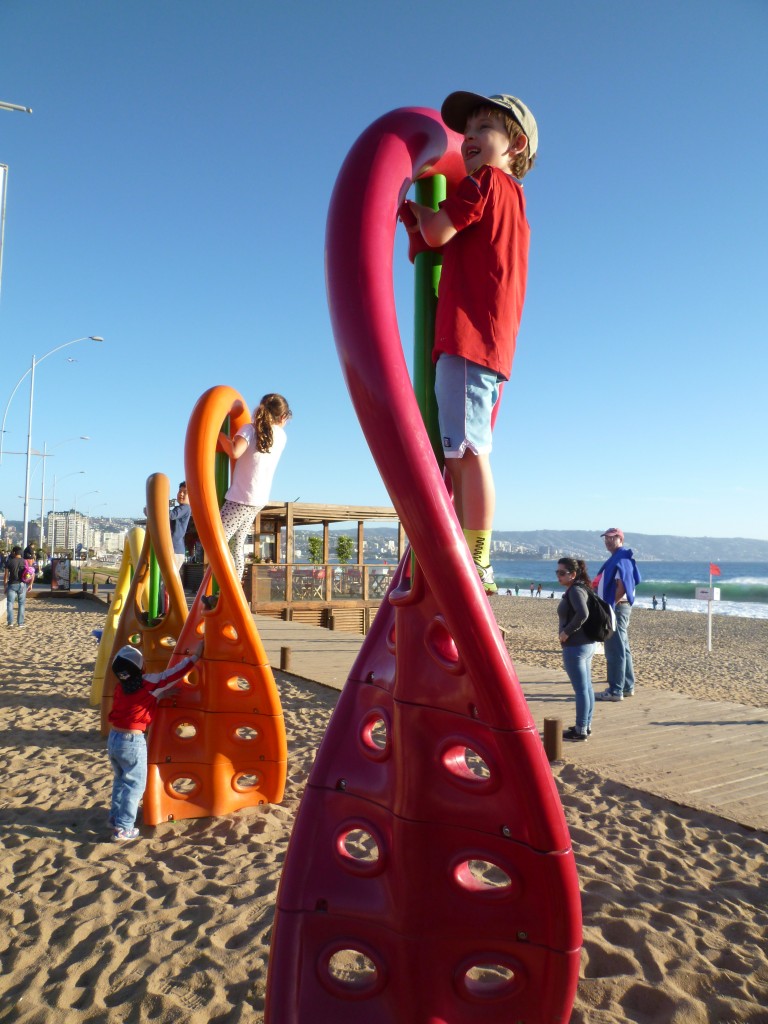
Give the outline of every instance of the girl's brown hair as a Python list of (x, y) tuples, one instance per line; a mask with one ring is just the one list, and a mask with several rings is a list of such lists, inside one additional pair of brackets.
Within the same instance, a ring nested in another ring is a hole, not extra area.
[(282, 395), (271, 393), (262, 397), (258, 406), (254, 412), (252, 421), (256, 431), (256, 447), (259, 452), (267, 452), (271, 450), (273, 443), (273, 425), (279, 423), (285, 419), (290, 418), (292, 414), (287, 401)]
[(562, 566), (569, 572), (577, 574), (573, 584), (582, 583), (591, 589), (591, 583), (586, 564), (583, 560), (569, 557), (563, 557), (558, 560), (558, 565)]

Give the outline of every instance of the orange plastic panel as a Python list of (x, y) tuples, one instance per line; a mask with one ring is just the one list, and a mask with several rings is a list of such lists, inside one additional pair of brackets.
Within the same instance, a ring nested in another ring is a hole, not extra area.
[[(167, 819), (223, 815), (245, 807), (282, 800), (287, 772), (287, 749), (284, 720), (277, 687), (255, 624), (235, 571), (222, 526), (215, 483), (215, 456), (219, 432), (228, 416), (232, 435), (251, 418), (243, 398), (230, 387), (216, 386), (200, 397), (190, 418), (185, 447), (186, 480), (195, 527), (210, 564), (180, 635), (179, 648), (192, 650), (202, 636), (205, 650), (183, 687), (172, 698), (161, 703), (149, 737), (150, 769), (144, 803), (144, 821), (151, 825)], [(214, 575), (220, 590), (215, 608), (208, 610), (201, 599), (210, 593)], [(185, 791), (172, 781), (186, 778), (192, 780)], [(248, 778), (248, 785), (237, 783), (238, 778)]]
[(147, 786), (144, 797), (143, 816), (146, 825), (156, 825), (163, 821), (195, 817), (223, 816), (251, 806), (281, 801), (284, 791), (285, 763), (263, 762), (252, 763), (244, 762), (231, 763), (173, 762), (149, 765)]

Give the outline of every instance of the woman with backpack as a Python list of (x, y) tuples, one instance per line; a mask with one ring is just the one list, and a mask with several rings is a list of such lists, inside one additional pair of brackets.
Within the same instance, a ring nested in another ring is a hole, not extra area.
[(574, 741), (586, 741), (590, 733), (595, 700), (591, 677), (591, 665), (595, 650), (595, 643), (587, 637), (583, 628), (589, 615), (588, 595), (591, 584), (584, 560), (565, 557), (558, 560), (557, 576), (559, 583), (565, 587), (565, 593), (558, 606), (559, 638), (562, 647), (564, 668), (574, 689), (576, 704), (576, 724), (563, 732), (563, 738)]
[(17, 545), (12, 548), (11, 556), (7, 559), (4, 569), (4, 584), (7, 602), (7, 627), (14, 626), (13, 619), (14, 605), (17, 605), (17, 626), (23, 626), (25, 617), (25, 606), (27, 590), (27, 585), (23, 578), (26, 565), (21, 555), (23, 550)]

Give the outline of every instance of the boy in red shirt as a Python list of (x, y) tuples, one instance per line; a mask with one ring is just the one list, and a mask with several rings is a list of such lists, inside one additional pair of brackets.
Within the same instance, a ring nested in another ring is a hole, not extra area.
[(112, 667), (118, 681), (109, 718), (111, 729), (108, 739), (108, 751), (114, 774), (109, 823), (114, 830), (113, 841), (118, 842), (139, 838), (139, 829), (135, 827), (138, 806), (145, 790), (147, 774), (147, 752), (145, 734), (155, 715), (159, 700), (175, 688), (195, 664), (203, 652), (203, 640), (193, 653), (162, 673), (143, 674), (143, 657), (140, 651), (130, 645), (123, 646), (113, 660)]
[(454, 92), (444, 101), (441, 112), (445, 125), (465, 135), (462, 151), (467, 177), (437, 211), (407, 200), (400, 214), (411, 237), (411, 257), (425, 246), (443, 249), (443, 262), (436, 316), (433, 358), (436, 363), (435, 388), (441, 437), (457, 515), (487, 594), (497, 592), (490, 563), (490, 543), (495, 507), (495, 489), (490, 464), (492, 411), (499, 397), (500, 383), (509, 379), (526, 288), (529, 235), (522, 185), (518, 181), (532, 168), (539, 142), (535, 118), (521, 100), (509, 95), (484, 96), (467, 92)]

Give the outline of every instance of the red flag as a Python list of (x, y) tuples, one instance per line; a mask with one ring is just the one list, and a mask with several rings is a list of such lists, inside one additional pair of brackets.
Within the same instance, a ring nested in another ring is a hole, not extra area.
[(709, 567), (710, 575), (715, 576), (721, 576), (721, 571), (719, 566), (711, 562)]

